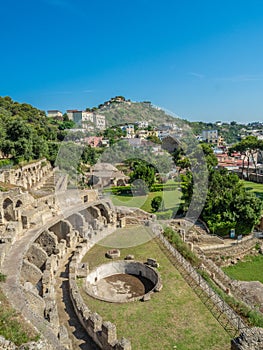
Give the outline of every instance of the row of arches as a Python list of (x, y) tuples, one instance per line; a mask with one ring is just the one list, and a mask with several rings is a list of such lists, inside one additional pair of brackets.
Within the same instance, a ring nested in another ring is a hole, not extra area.
[(2, 203), (2, 219), (3, 219), (8, 222), (11, 221), (16, 221), (18, 218), (17, 213), (18, 209), (22, 207), (23, 206), (23, 202), (19, 199), (14, 201), (8, 197), (4, 199), (4, 200)]

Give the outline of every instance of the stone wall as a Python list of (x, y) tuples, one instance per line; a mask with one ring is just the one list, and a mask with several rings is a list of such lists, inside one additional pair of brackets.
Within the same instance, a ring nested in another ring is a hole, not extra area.
[(4, 337), (0, 336), (0, 349), (3, 350), (54, 350), (52, 346), (51, 345), (47, 343), (47, 341), (42, 339), (37, 342), (31, 342), (20, 346), (16, 346), (15, 344), (10, 341), (6, 340)]
[(29, 189), (34, 187), (47, 175), (51, 174), (52, 168), (51, 164), (44, 158), (44, 159), (22, 166), (20, 166), (6, 170), (1, 174), (2, 181), (16, 186), (20, 186), (26, 189)]
[(230, 246), (226, 246), (222, 245), (215, 248), (211, 247), (207, 249), (205, 247), (201, 247), (202, 250), (206, 256), (206, 257), (210, 258), (218, 263), (224, 264), (224, 260), (226, 257), (230, 257), (233, 259), (239, 257), (243, 257), (251, 252), (251, 251), (255, 246), (258, 241), (258, 239), (257, 239), (252, 236), (247, 239), (245, 239), (237, 243), (234, 240), (232, 245)]
[(236, 338), (231, 341), (231, 350), (262, 350), (263, 348), (263, 329), (261, 328), (252, 328), (243, 332)]
[(38, 243), (33, 243), (35, 244), (32, 244), (27, 253), (26, 257), (29, 262), (34, 264), (34, 265), (40, 269), (42, 268), (46, 261), (48, 257), (47, 253), (46, 252)]
[(35, 285), (40, 281), (42, 277), (42, 273), (40, 269), (32, 263), (31, 263), (24, 259), (21, 271), (21, 281), (23, 285), (25, 282), (29, 282)]
[[(162, 284), (160, 276), (157, 270), (154, 269), (146, 264), (136, 261), (118, 260), (101, 265), (96, 268), (87, 276), (86, 280), (85, 289), (88, 294), (100, 300), (110, 302), (116, 302), (120, 303), (125, 302), (132, 302), (142, 300), (150, 300), (151, 295), (155, 292), (159, 292), (162, 288)], [(114, 274), (127, 274), (145, 277), (146, 278), (153, 283), (153, 288), (145, 294), (140, 296), (129, 298), (124, 294), (116, 300), (115, 297), (108, 298), (97, 293), (94, 292), (94, 284), (98, 281)]]
[(33, 203), (34, 203), (34, 198), (29, 194), (21, 191), (23, 190), (16, 188), (6, 192), (0, 192), (0, 224), (4, 224), (11, 221), (17, 221), (21, 220), (22, 211), (27, 207)]
[(128, 340), (123, 338), (119, 341), (117, 338), (117, 333), (116, 326), (110, 322), (104, 321), (100, 315), (92, 312), (84, 302), (79, 292), (76, 280), (77, 269), (82, 257), (88, 250), (86, 245), (81, 245), (78, 249), (70, 264), (69, 281), (70, 295), (74, 308), (76, 314), (82, 325), (89, 335), (100, 348), (104, 350), (131, 350), (131, 345)]
[(154, 221), (156, 220), (156, 216), (155, 214), (151, 214), (142, 210), (138, 208), (132, 208), (120, 206), (118, 206), (117, 208), (116, 206), (117, 214), (117, 219), (119, 222), (119, 226), (122, 226), (121, 221), (124, 217), (125, 219), (126, 225), (133, 225), (145, 223), (148, 221)]
[[(81, 215), (78, 211), (74, 214), (70, 210), (68, 216), (71, 222), (65, 219), (52, 220), (52, 224), (46, 224), (43, 229), (35, 230), (35, 234), (34, 238), (29, 236), (29, 239), (24, 247), (21, 262), (19, 259), (17, 279), (21, 281), (19, 289), (31, 314), (26, 316), (29, 320), (31, 315), (43, 319), (43, 323), (47, 323), (52, 330), (52, 337), (67, 349), (72, 350), (71, 341), (65, 327), (61, 326), (56, 301), (56, 274), (62, 262), (69, 258), (69, 253), (75, 250), (78, 245), (84, 242), (86, 249), (102, 236), (111, 232), (115, 226), (115, 217), (111, 207), (102, 201), (90, 204), (85, 208), (81, 206)], [(113, 335), (111, 326), (108, 327), (106, 322), (106, 329), (103, 323), (103, 329), (101, 343), (108, 343), (104, 338), (110, 339)], [(90, 226), (91, 212), (96, 213), (95, 226), (99, 228), (99, 231), (94, 231)], [(114, 349), (129, 349), (126, 345), (126, 341), (119, 341)], [(48, 204), (41, 200), (41, 205)], [(88, 208), (94, 205), (94, 209), (89, 210)], [(78, 273), (83, 272), (79, 266)], [(23, 314), (23, 308), (20, 310)], [(108, 331), (109, 335), (105, 336)]]
[[(236, 299), (242, 301), (249, 308), (255, 308), (255, 305), (262, 313), (263, 309), (263, 303), (261, 298), (263, 285), (259, 282), (243, 282), (231, 279), (228, 275), (225, 274), (223, 270), (219, 267), (210, 259), (202, 257), (202, 263), (201, 267), (208, 273), (213, 280), (223, 291), (227, 293), (231, 293)], [(255, 284), (259, 284), (259, 286), (255, 287)]]

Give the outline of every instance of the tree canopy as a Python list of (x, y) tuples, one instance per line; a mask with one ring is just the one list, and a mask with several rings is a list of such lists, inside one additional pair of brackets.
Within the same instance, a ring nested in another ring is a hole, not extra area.
[(140, 162), (135, 165), (135, 167), (133, 171), (130, 175), (130, 181), (132, 185), (132, 189), (136, 195), (143, 195), (149, 192), (149, 191), (154, 183), (155, 179), (155, 172), (153, 167), (143, 162)]
[(242, 183), (236, 174), (230, 173), (225, 169), (218, 171), (214, 171), (211, 175), (209, 185), (208, 194), (206, 200), (205, 206), (202, 213), (202, 217), (208, 225), (212, 232), (221, 235), (228, 235), (230, 229), (235, 229), (237, 234), (246, 234), (250, 233), (254, 226), (258, 221), (262, 211), (262, 203), (260, 199), (256, 197), (253, 193), (247, 192), (244, 188)]
[(259, 151), (263, 151), (263, 140), (259, 140), (257, 137), (253, 136), (247, 136), (247, 137), (243, 139), (239, 142), (235, 144), (229, 149), (229, 153), (230, 155), (234, 152), (239, 152), (242, 156), (243, 157), (242, 162), (242, 177), (244, 177), (244, 172), (245, 164), (247, 165), (246, 168), (246, 176), (248, 179), (248, 174), (250, 166), (250, 162), (253, 164), (255, 173), (258, 174), (257, 163), (257, 159), (256, 157), (259, 152)]
[(68, 120), (58, 121), (51, 118), (47, 118), (44, 111), (40, 111), (29, 104), (15, 102), (9, 97), (0, 97), (0, 150), (5, 158), (10, 158), (14, 163), (18, 163), (22, 161), (28, 161), (32, 159), (38, 159), (42, 157), (46, 157), (53, 162), (55, 158), (54, 151), (57, 151), (56, 143), (62, 141), (66, 133), (65, 129), (74, 127), (74, 123)]

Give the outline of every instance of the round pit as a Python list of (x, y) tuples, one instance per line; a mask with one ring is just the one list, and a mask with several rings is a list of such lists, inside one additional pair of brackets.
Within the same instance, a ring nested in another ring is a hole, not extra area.
[(117, 261), (99, 266), (88, 275), (86, 281), (86, 292), (93, 297), (104, 301), (121, 303), (143, 299), (145, 296), (150, 294), (159, 289), (160, 283), (159, 273), (152, 268), (142, 263), (133, 261)]

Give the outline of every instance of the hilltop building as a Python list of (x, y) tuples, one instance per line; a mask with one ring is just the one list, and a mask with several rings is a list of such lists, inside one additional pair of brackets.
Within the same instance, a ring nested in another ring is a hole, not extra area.
[(82, 117), (82, 111), (76, 110), (67, 110), (66, 112), (68, 116), (69, 120), (71, 120), (75, 122), (75, 123), (79, 123), (81, 121)]
[(218, 130), (203, 130), (202, 133), (202, 137), (203, 141), (207, 142), (208, 143), (217, 144), (218, 140)]
[(48, 110), (47, 113), (47, 117), (61, 120), (63, 119), (63, 113), (61, 111), (57, 110)]
[(93, 112), (74, 110), (67, 110), (67, 114), (70, 120), (72, 120), (77, 124), (81, 124), (82, 128), (84, 129), (88, 129), (90, 128), (90, 124), (93, 124), (95, 128), (102, 130), (106, 129), (106, 120), (105, 116)]

